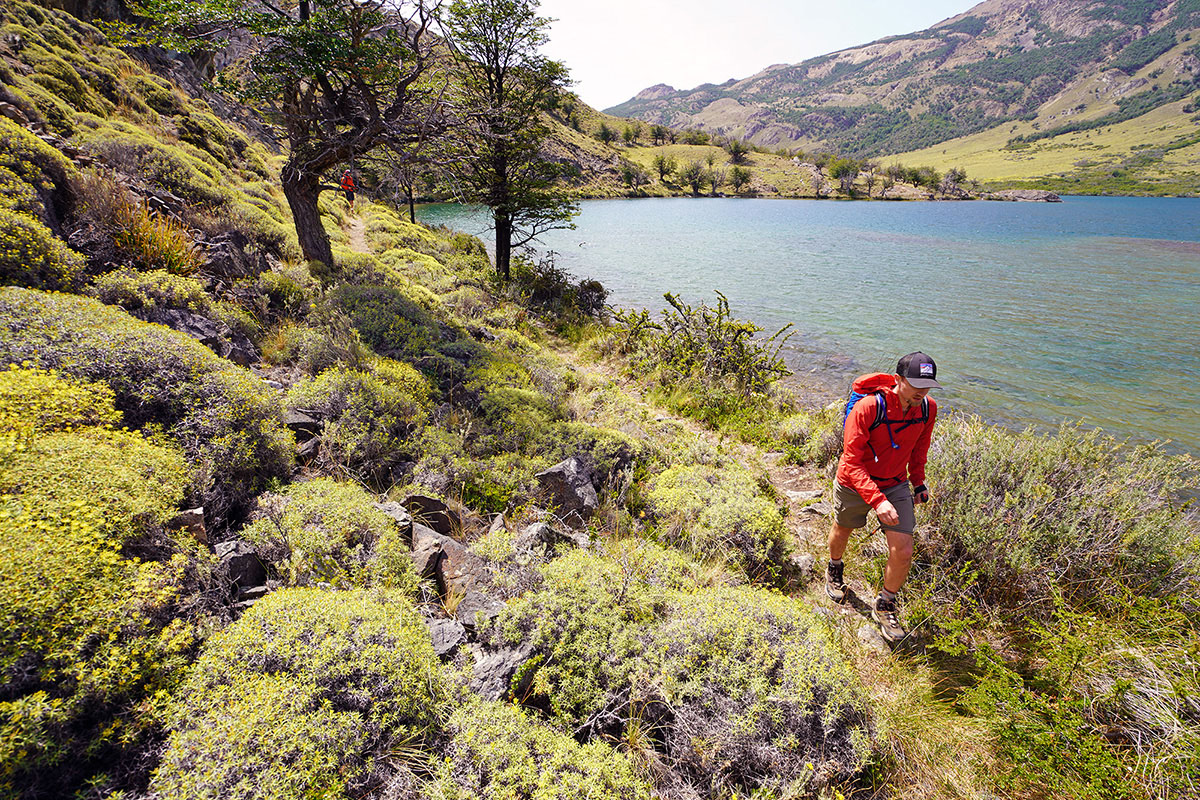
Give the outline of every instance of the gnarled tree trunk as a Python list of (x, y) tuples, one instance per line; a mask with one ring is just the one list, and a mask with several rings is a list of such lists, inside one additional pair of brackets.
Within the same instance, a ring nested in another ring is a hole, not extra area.
[(309, 261), (318, 261), (330, 267), (334, 264), (330, 242), (322, 223), (318, 205), (318, 200), (320, 189), (320, 175), (308, 173), (290, 164), (285, 166), (281, 173), (281, 185), (292, 213), (300, 247), (304, 258)]

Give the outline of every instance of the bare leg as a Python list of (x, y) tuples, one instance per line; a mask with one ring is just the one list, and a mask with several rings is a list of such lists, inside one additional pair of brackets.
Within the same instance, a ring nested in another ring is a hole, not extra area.
[[(891, 592), (898, 593), (906, 581), (910, 569), (913, 552), (913, 536), (884, 528), (886, 534), (889, 552), (884, 574), (883, 587)], [(831, 533), (831, 550), (833, 538)]]
[(844, 554), (848, 543), (849, 538), (854, 529), (848, 527), (842, 526), (835, 522), (832, 525), (828, 540), (830, 556), (831, 560), (840, 560)]

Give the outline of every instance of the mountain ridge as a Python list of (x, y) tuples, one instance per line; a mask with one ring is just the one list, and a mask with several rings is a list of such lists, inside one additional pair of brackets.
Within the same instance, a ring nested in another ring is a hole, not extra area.
[(1042, 128), (1067, 118), (1096, 119), (1115, 113), (1143, 112), (1187, 97), (1199, 89), (1200, 47), (1195, 44), (1200, 8), (1196, 0), (1110, 2), (1027, 0), (988, 0), (922, 31), (888, 37), (793, 64), (772, 65), (745, 79), (669, 92), (659, 83), (605, 112), (680, 128), (696, 128), (714, 134), (739, 137), (762, 146), (834, 150), (856, 156), (880, 156), (918, 149), (1015, 121), (1033, 121)]

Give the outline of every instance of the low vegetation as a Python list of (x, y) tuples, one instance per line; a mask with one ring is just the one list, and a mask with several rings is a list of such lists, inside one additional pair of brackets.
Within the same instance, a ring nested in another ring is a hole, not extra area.
[[(226, 113), (108, 45), (98, 31), (65, 14), (18, 1), (0, 12), (0, 98), (28, 121), (0, 117), (0, 215), (30, 235), (0, 257), (0, 797), (515, 798), (1085, 797), (1150, 799), (1191, 796), (1200, 766), (1197, 593), (1196, 462), (1152, 446), (1129, 446), (1080, 429), (1015, 433), (951, 414), (940, 422), (928, 470), (935, 501), (922, 512), (916, 564), (902, 607), (912, 638), (894, 652), (875, 653), (856, 616), (827, 608), (804, 556), (819, 552), (771, 475), (783, 468), (822, 484), (841, 447), (838, 409), (804, 407), (781, 386), (783, 330), (767, 337), (720, 298), (714, 307), (668, 295), (662, 314), (611, 310), (602, 285), (568, 275), (551, 260), (513, 259), (510, 281), (498, 281), (479, 240), (411, 223), (387, 204), (322, 195), (319, 207), (333, 246), (329, 263), (302, 260), (276, 180), (280, 157)], [(833, 194), (881, 194), (888, 179), (944, 194), (966, 176), (898, 165), (872, 170), (833, 156), (768, 154), (733, 143), (608, 122), (613, 146), (663, 184), (688, 160), (708, 172), (743, 169), (742, 190), (761, 189), (771, 163), (818, 179)], [(411, 531), (396, 505), (447, 504), (453, 558), (479, 561), (468, 590), (413, 564)], [(537, 474), (572, 456), (591, 477), (597, 508), (569, 537)], [(427, 626), (485, 595), (493, 601), (466, 642), (437, 657)], [(517, 671), (486, 700), (474, 690), (476, 655), (521, 654)], [(870, 537), (861, 538), (847, 563), (851, 579), (872, 584), (884, 562)], [(246, 548), (266, 573), (260, 586), (235, 585), (230, 570)], [(601, 117), (564, 99), (548, 112), (588, 132)], [(253, 350), (245, 368), (218, 354), (236, 342)], [(530, 530), (557, 540), (529, 546)], [(653, 177), (627, 188), (651, 192)]]

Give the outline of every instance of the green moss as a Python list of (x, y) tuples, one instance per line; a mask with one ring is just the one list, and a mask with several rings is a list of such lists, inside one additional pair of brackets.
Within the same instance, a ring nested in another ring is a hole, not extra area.
[(114, 392), (117, 406), (133, 428), (159, 424), (184, 447), (196, 471), (197, 488), (211, 522), (218, 523), (237, 513), (270, 481), (290, 474), (293, 440), (282, 424), (281, 409), (274, 394), (252, 374), (214, 355), (210, 350), (184, 334), (139, 321), (122, 311), (86, 298), (9, 288), (0, 290), (0, 354), (10, 362), (28, 361), (37, 366), (109, 385)]
[(430, 788), (431, 795), (449, 800), (527, 798), (531, 800), (574, 800), (583, 796), (595, 800), (647, 800), (652, 796), (648, 782), (638, 777), (629, 757), (600, 742), (581, 745), (571, 738), (531, 719), (520, 709), (498, 703), (479, 702), (461, 707), (450, 719), (451, 755), (439, 779)]
[(291, 485), (283, 493), (260, 496), (254, 522), (243, 530), (241, 537), (255, 544), (271, 563), (274, 573), (288, 585), (307, 586), (326, 584), (338, 588), (380, 586), (411, 594), (416, 591), (418, 580), (396, 524), (386, 515), (374, 508), (373, 498), (356, 485), (324, 478)]
[(273, 593), (256, 604), (243, 618), (210, 641), (173, 706), (171, 732), (166, 751), (150, 787), (156, 796), (181, 800), (220, 797), (259, 797), (286, 800), (327, 796), (358, 796), (371, 789), (374, 770), (385, 768), (390, 755), (433, 731), (444, 695), (440, 668), (424, 626), (409, 601), (391, 596), (290, 588)]
[(672, 466), (655, 478), (646, 496), (660, 519), (660, 536), (700, 557), (725, 559), (751, 576), (770, 576), (777, 570), (787, 546), (786, 531), (780, 510), (772, 500), (765, 496), (761, 487), (750, 472), (734, 464), (720, 466)]

